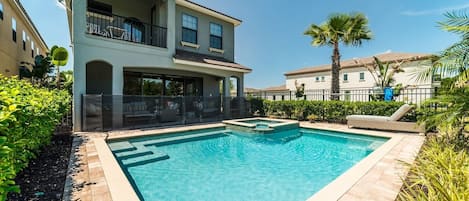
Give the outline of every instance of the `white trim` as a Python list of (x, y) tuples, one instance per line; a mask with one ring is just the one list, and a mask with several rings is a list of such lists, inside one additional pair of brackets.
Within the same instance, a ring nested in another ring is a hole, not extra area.
[(195, 48), (197, 49), (201, 47), (200, 46), (199, 44), (196, 44), (188, 42), (181, 41), (181, 45), (183, 46)]
[(247, 73), (251, 72), (251, 70), (243, 69), (238, 68), (221, 66), (217, 65), (201, 63), (197, 62), (190, 61), (177, 59), (173, 58), (173, 62), (177, 64), (187, 65), (199, 67), (209, 68), (228, 71), (234, 72), (238, 72)]
[(227, 22), (231, 23), (235, 26), (237, 26), (241, 24), (241, 21), (233, 18), (214, 11), (212, 10), (196, 4), (185, 0), (176, 0), (176, 4), (200, 12)]
[(224, 54), (224, 50), (223, 49), (213, 48), (210, 47), (209, 50), (210, 52), (214, 52), (222, 54)]

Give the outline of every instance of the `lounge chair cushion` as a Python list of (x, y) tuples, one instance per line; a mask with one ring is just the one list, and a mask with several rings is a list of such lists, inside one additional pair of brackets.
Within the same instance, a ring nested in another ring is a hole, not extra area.
[(403, 105), (395, 112), (389, 117), (391, 121), (397, 121), (404, 117), (412, 108), (413, 107), (407, 104), (405, 104)]
[(381, 121), (383, 122), (390, 121), (390, 117), (385, 116), (381, 116), (365, 115), (350, 115), (346, 117), (347, 120), (362, 121)]

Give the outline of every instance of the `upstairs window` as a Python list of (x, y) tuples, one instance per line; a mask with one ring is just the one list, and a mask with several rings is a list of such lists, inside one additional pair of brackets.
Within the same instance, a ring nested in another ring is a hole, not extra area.
[(31, 57), (34, 57), (34, 43), (35, 42), (31, 41)]
[(210, 46), (211, 48), (222, 49), (222, 38), (223, 30), (221, 25), (213, 23), (210, 23)]
[(359, 77), (360, 81), (364, 81), (365, 79), (365, 73), (364, 72), (360, 72)]
[(3, 9), (3, 5), (4, 4), (0, 3), (0, 20), (3, 20), (3, 11), (4, 13)]
[(346, 82), (348, 81), (348, 74), (343, 74), (343, 81)]
[(182, 19), (182, 41), (191, 43), (196, 44), (197, 44), (197, 34), (198, 20), (196, 17), (185, 14), (183, 14)]
[(40, 55), (40, 51), (39, 48), (36, 48), (36, 55)]
[(318, 78), (317, 76), (315, 79), (316, 82), (319, 82), (320, 80), (319, 76)]
[(22, 33), (22, 39), (23, 45), (22, 43), (23, 47), (24, 52), (26, 49), (26, 33), (24, 30)]
[(16, 28), (17, 24), (16, 26), (16, 22), (15, 18), (12, 17), (12, 39), (15, 43), (17, 41), (17, 37)]
[(321, 82), (324, 82), (325, 81), (325, 77), (323, 75), (321, 78)]

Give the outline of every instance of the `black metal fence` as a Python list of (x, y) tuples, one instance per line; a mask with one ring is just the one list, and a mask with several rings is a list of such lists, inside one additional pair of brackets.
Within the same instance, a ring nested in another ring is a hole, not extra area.
[[(264, 99), (277, 101), (288, 100), (307, 100), (324, 101), (331, 100), (331, 91), (327, 89), (320, 89), (316, 90), (305, 90), (303, 97), (296, 97), (295, 91), (260, 91), (247, 93), (246, 92), (247, 96), (256, 97)], [(394, 91), (393, 101), (399, 101), (414, 104), (419, 104), (428, 99), (434, 97), (437, 92), (438, 92), (438, 88), (429, 88), (431, 87), (421, 88), (416, 87), (412, 88), (405, 88), (399, 91)], [(382, 90), (370, 88), (352, 88), (348, 89), (341, 89), (338, 95), (340, 100), (345, 101), (363, 101), (361, 102), (380, 100), (384, 100), (384, 94)]]
[(145, 23), (141, 22), (137, 19), (132, 17), (126, 17), (104, 12), (98, 10), (88, 9), (87, 15), (87, 26), (86, 33), (103, 37), (143, 44), (148, 45), (166, 48), (167, 46), (167, 28)]
[(162, 126), (181, 125), (198, 123), (219, 121), (225, 119), (252, 117), (250, 102), (241, 97), (210, 97), (180, 96), (176, 97), (162, 96), (128, 96), (106, 95), (83, 95), (82, 100), (82, 131), (102, 131), (129, 128), (158, 127)]

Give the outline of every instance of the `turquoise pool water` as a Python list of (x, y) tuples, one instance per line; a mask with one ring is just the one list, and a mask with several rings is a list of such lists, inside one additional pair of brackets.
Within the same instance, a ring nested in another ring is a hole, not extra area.
[(210, 129), (169, 135), (131, 139), (123, 142), (109, 142), (110, 146), (135, 189), (142, 200), (205, 200), (209, 201), (216, 200), (253, 200), (260, 201), (264, 200), (295, 201), (305, 200), (325, 186), (384, 143), (388, 139), (382, 138), (309, 129), (294, 129), (273, 134), (257, 135), (221, 129)]

